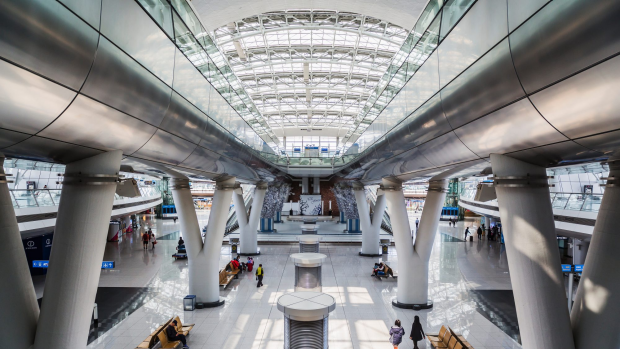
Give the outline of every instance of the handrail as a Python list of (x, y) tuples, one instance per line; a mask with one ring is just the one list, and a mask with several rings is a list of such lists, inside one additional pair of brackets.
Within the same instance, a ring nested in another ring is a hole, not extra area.
[[(54, 206), (58, 206), (60, 201), (62, 189), (36, 189), (32, 190), (24, 189), (10, 189), (9, 191), (13, 207), (17, 209), (24, 208), (39, 207)], [(141, 197), (152, 197), (154, 196), (161, 197), (161, 194), (157, 188), (153, 187), (139, 187)], [(115, 200), (127, 199), (126, 198), (115, 194)]]
[[(553, 209), (558, 209), (575, 211), (594, 212), (598, 212), (603, 196), (603, 194), (589, 193), (577, 193), (555, 192), (551, 192), (550, 197)], [(476, 189), (466, 189), (461, 193), (460, 197), (469, 200), (474, 200)], [(497, 199), (488, 201), (493, 203), (497, 203)]]

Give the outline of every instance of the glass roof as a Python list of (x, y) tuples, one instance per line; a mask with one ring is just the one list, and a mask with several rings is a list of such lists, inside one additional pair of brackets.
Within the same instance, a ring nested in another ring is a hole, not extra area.
[(282, 128), (321, 127), (349, 129), (389, 66), (392, 59), (408, 36), (408, 30), (375, 18), (354, 13), (324, 10), (288, 10), (265, 13), (230, 23), (215, 30), (214, 39), (257, 108), (272, 129)]

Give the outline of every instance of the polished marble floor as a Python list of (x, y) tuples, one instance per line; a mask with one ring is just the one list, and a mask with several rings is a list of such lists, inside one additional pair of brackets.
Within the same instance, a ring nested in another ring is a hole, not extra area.
[[(226, 300), (226, 304), (220, 308), (182, 312), (181, 300), (187, 293), (187, 261), (175, 261), (171, 256), (174, 252), (179, 225), (171, 221), (161, 221), (144, 216), (142, 227), (151, 226), (158, 237), (165, 236), (170, 239), (160, 239), (155, 249), (144, 251), (137, 236), (129, 236), (119, 243), (108, 243), (104, 259), (116, 261), (116, 270), (102, 271), (100, 287), (146, 287), (150, 290), (142, 306), (90, 344), (88, 348), (134, 348), (160, 324), (173, 315), (179, 315), (185, 323), (196, 323), (188, 342), (191, 348), (283, 348), (283, 317), (276, 307), (277, 297), (293, 290), (294, 266), (289, 258), (290, 254), (298, 251), (297, 244), (260, 245), (262, 254), (254, 259), (265, 266), (265, 286), (257, 290), (253, 275), (245, 274), (220, 293)], [(392, 279), (380, 281), (369, 276), (372, 265), (381, 258), (365, 258), (358, 256), (359, 246), (322, 244), (322, 252), (329, 257), (323, 268), (323, 291), (334, 296), (337, 301), (336, 310), (330, 315), (329, 328), (330, 348), (392, 348), (388, 342), (388, 330), (396, 318), (400, 319), (408, 333), (415, 314), (420, 316), (425, 330), (429, 333), (436, 332), (442, 324), (448, 324), (456, 331), (462, 333), (475, 348), (521, 348), (518, 343), (480, 310), (481, 303), (488, 303), (488, 299), (472, 293), (472, 289), (491, 290), (497, 282), (506, 290), (510, 290), (509, 281), (498, 276), (496, 280), (485, 282), (485, 278), (474, 279), (476, 270), (483, 275), (504, 275), (502, 256), (492, 242), (462, 242), (463, 221), (455, 229), (442, 222), (433, 249), (430, 274), (430, 296), (436, 304), (432, 310), (418, 312), (393, 308), (390, 302), (396, 294), (396, 282)], [(398, 271), (398, 259), (394, 248), (390, 247), (389, 254), (382, 258)], [(222, 245), (219, 265), (224, 266), (231, 258), (229, 245)], [(201, 225), (208, 219), (208, 213), (200, 212)], [(399, 347), (412, 349), (412, 342), (407, 340)], [(483, 248), (477, 249), (477, 243), (483, 243)], [(426, 344), (420, 348), (431, 348)], [(446, 235), (455, 239), (445, 239)]]

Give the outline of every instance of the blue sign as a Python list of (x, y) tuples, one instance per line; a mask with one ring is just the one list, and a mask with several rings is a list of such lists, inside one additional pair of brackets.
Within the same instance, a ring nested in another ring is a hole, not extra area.
[(574, 265), (574, 271), (580, 273), (584, 272), (583, 271), (583, 265)]
[(572, 265), (568, 264), (564, 264), (560, 265), (562, 266), (562, 272), (572, 272)]
[[(33, 261), (32, 262), (32, 267), (35, 268), (42, 268), (47, 269), (49, 266), (49, 261), (47, 260), (35, 260)], [(114, 269), (115, 267), (115, 262), (113, 261), (104, 261), (103, 260), (101, 269)]]

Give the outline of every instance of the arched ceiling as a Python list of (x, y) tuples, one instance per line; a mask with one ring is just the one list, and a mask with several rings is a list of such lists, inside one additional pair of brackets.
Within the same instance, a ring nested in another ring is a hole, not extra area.
[(288, 10), (263, 13), (232, 21), (214, 30), (214, 39), (237, 77), (242, 81), (244, 88), (272, 129), (314, 127), (348, 129), (375, 88), (408, 34), (408, 30), (387, 21), (357, 13), (328, 10)]
[(218, 28), (240, 19), (250, 17), (260, 13), (293, 9), (328, 9), (356, 13), (371, 16), (410, 30), (413, 26), (428, 0), (298, 0), (236, 0), (232, 1), (210, 0), (194, 0), (190, 2), (196, 10), (207, 30), (211, 32)]

